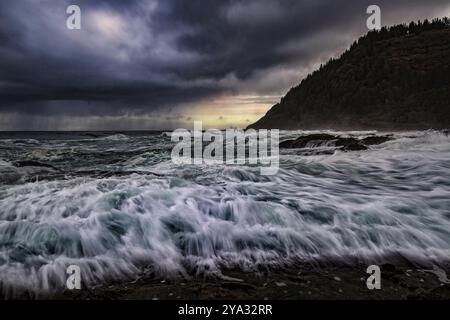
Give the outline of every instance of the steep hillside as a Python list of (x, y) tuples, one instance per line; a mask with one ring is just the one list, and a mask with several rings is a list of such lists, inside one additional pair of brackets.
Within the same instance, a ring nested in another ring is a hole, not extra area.
[(311, 129), (377, 129), (384, 130), (427, 129), (431, 128), (440, 129), (450, 127), (450, 23), (448, 18), (443, 19), (396, 26), (369, 33), (357, 41), (339, 59), (333, 59), (302, 81), (300, 85), (291, 89), (286, 96), (261, 119), (248, 128)]

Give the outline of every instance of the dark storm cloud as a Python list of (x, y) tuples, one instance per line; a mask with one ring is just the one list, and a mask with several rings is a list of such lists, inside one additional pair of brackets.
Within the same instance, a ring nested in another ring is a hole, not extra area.
[[(109, 115), (144, 114), (151, 111), (171, 109), (186, 103), (205, 100), (216, 95), (250, 93), (260, 95), (282, 94), (295, 81), (301, 80), (299, 74), (291, 71), (302, 68), (304, 73), (323, 56), (335, 55), (359, 35), (365, 33), (366, 9), (373, 1), (349, 0), (345, 1), (259, 0), (236, 1), (232, 0), (128, 0), (92, 1), (88, 0), (56, 1), (13, 0), (0, 2), (0, 112), (29, 115)], [(383, 23), (390, 24), (448, 14), (448, 1), (384, 1), (376, 1), (382, 9)], [(82, 30), (74, 31), (66, 29), (66, 9), (69, 4), (78, 4), (82, 10)]]

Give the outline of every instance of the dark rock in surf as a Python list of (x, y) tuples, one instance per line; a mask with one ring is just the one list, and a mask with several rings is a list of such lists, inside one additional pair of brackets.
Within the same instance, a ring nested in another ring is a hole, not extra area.
[(303, 136), (298, 138), (294, 140), (287, 140), (280, 143), (280, 148), (289, 149), (302, 149), (310, 147), (322, 147), (331, 146), (336, 147), (343, 151), (362, 151), (367, 150), (369, 146), (377, 145), (393, 140), (394, 138), (390, 136), (370, 136), (363, 139), (358, 139), (350, 137), (341, 137), (333, 135), (327, 134), (310, 134), (312, 135)]
[(221, 282), (221, 287), (224, 288), (232, 290), (238, 290), (251, 291), (256, 289), (256, 287), (250, 284), (245, 283), (241, 282), (223, 282), (222, 284)]
[(363, 151), (368, 149), (367, 147), (358, 140), (351, 138), (346, 138), (344, 139), (340, 139), (336, 144), (336, 146), (342, 146), (342, 149), (340, 150), (347, 151)]
[(395, 265), (388, 263), (381, 265), (381, 269), (384, 273), (385, 272), (395, 273), (397, 270), (395, 266)]
[(367, 148), (360, 140), (353, 138), (344, 138), (332, 135), (326, 134), (311, 134), (313, 135), (304, 136), (299, 138), (295, 140), (290, 140), (284, 141), (280, 143), (280, 148), (299, 149), (306, 148), (310, 146), (316, 146), (320, 147), (325, 146), (329, 146), (331, 145), (337, 147), (344, 151), (358, 151), (367, 150)]
[(23, 161), (18, 161), (14, 163), (14, 166), (19, 168), (28, 167), (32, 167), (49, 168), (54, 170), (58, 170), (58, 169), (51, 165), (35, 161), (30, 160), (27, 160)]
[(280, 143), (280, 148), (305, 148), (309, 145), (307, 144), (316, 143), (321, 143), (323, 144), (330, 141), (336, 140), (337, 138), (338, 137), (326, 134), (311, 134), (313, 135), (304, 136), (299, 138), (295, 140), (290, 140), (284, 141)]
[(363, 144), (367, 146), (383, 144), (384, 143), (393, 140), (393, 138), (388, 136), (371, 136), (361, 140)]

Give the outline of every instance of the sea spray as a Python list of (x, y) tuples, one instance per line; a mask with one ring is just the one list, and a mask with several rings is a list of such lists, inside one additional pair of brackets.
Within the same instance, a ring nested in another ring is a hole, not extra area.
[[(80, 267), (83, 285), (90, 286), (116, 280), (134, 279), (145, 271), (162, 277), (183, 276), (188, 272), (220, 276), (223, 267), (237, 267), (247, 271), (257, 270), (261, 267), (275, 267), (295, 262), (312, 263), (319, 261), (375, 264), (401, 259), (430, 268), (434, 265), (444, 267), (450, 261), (450, 164), (450, 138), (437, 132), (395, 133), (395, 139), (366, 151), (345, 153), (338, 150), (332, 155), (305, 156), (302, 149), (281, 151), (280, 170), (276, 176), (264, 176), (255, 166), (219, 165), (176, 165), (171, 162), (170, 151), (173, 145), (169, 137), (153, 134), (116, 139), (64, 140), (41, 139), (38, 147), (33, 144), (21, 146), (22, 153), (9, 153), (6, 144), (1, 155), (1, 165), (13, 167), (14, 162), (25, 159), (48, 161), (34, 156), (47, 154), (58, 144), (61, 157), (50, 164), (67, 175), (51, 171), (37, 182), (10, 181), (0, 185), (0, 284), (5, 295), (20, 291), (43, 292), (63, 290), (67, 279), (67, 267), (74, 264)], [(282, 132), (283, 139), (307, 133), (297, 132)], [(112, 172), (106, 177), (98, 178), (95, 169)], [(15, 168), (23, 176), (34, 173), (26, 168)], [(133, 173), (138, 171), (157, 172), (158, 176)], [(373, 133), (350, 133), (363, 137)], [(37, 147), (43, 152), (35, 153)]]

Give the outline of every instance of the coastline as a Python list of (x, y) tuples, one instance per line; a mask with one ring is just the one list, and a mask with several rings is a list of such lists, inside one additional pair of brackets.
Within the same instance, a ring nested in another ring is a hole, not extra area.
[(119, 282), (78, 291), (68, 291), (48, 298), (64, 300), (214, 300), (450, 300), (450, 281), (442, 282), (436, 274), (428, 270), (406, 266), (397, 267), (391, 264), (381, 265), (381, 290), (369, 290), (366, 285), (366, 280), (369, 276), (366, 272), (367, 266), (330, 266), (314, 267), (306, 265), (273, 270), (258, 274), (232, 269), (223, 272), (227, 279), (193, 277), (189, 279), (162, 279), (147, 277), (129, 282)]

